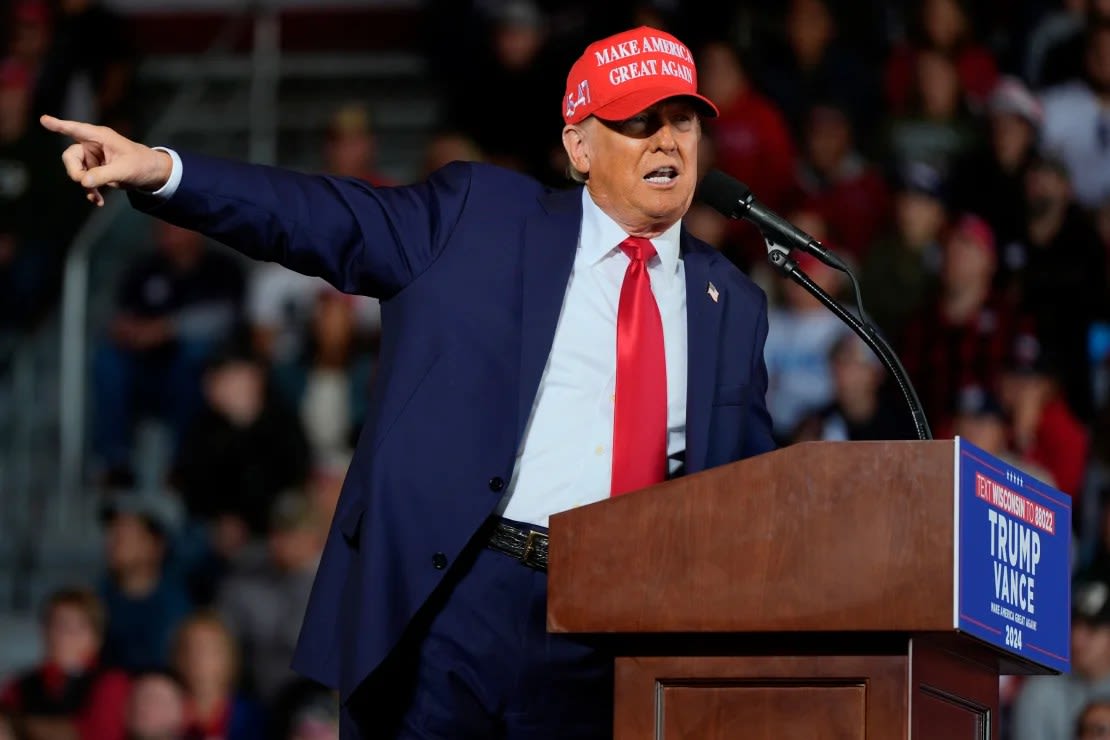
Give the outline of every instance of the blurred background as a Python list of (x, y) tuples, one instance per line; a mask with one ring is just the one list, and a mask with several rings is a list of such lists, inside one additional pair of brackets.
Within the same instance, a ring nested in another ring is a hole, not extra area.
[[(668, 29), (695, 51), (702, 88), (723, 114), (706, 124), (700, 168), (717, 167), (749, 184), (758, 197), (843, 256), (860, 276), (865, 307), (897, 350), (915, 383), (937, 438), (959, 434), (1069, 494), (1073, 498), (1076, 594), (1072, 676), (1002, 681), (1003, 738), (1110, 737), (1110, 275), (1110, 3), (1106, 0), (787, 0), (783, 2), (432, 0), (237, 2), (233, 0), (8, 0), (0, 3), (0, 593), (0, 738), (336, 738), (336, 699), (322, 688), (296, 679), (287, 667), (335, 501), (360, 428), (380, 335), (378, 304), (272, 265), (252, 263), (192, 232), (158, 224), (116, 196), (93, 210), (64, 176), (58, 157), (66, 143), (37, 127), (40, 113), (101, 122), (143, 142), (393, 185), (411, 183), (453, 159), (488, 161), (530, 173), (554, 188), (569, 187), (560, 141), (560, 101), (569, 64), (597, 37), (640, 24)], [(913, 438), (908, 414), (875, 358), (830, 312), (768, 268), (759, 233), (696, 204), (685, 222), (765, 288), (771, 298), (768, 401), (779, 441)], [(853, 305), (842, 277), (805, 258), (801, 264), (824, 289)]]

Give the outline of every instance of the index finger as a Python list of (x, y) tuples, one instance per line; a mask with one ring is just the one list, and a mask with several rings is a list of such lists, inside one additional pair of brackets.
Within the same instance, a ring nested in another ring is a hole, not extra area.
[(91, 124), (77, 121), (59, 119), (45, 114), (40, 117), (40, 123), (48, 130), (68, 136), (79, 141), (99, 141), (100, 137), (98, 131), (99, 127)]

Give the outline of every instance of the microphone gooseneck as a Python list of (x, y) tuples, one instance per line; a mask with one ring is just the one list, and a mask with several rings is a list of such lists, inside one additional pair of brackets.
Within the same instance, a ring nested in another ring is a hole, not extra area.
[[(857, 279), (844, 261), (821, 245), (818, 241), (761, 204), (744, 183), (718, 170), (711, 170), (703, 178), (698, 190), (698, 199), (729, 218), (747, 220), (759, 228), (768, 248), (768, 260), (780, 272), (804, 288), (851, 328), (879, 358), (891, 375), (907, 403), (918, 438), (925, 441), (933, 438), (922, 404), (899, 358), (882, 335), (870, 322), (864, 309)], [(790, 254), (796, 248), (812, 255), (825, 264), (849, 275), (855, 291), (859, 316), (853, 315), (801, 270)]]

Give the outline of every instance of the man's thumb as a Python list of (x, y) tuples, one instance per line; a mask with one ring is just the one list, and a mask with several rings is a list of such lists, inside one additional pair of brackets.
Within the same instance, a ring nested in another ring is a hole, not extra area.
[(127, 185), (127, 168), (125, 164), (115, 161), (88, 170), (82, 179), (81, 185), (86, 188), (95, 188), (106, 186)]

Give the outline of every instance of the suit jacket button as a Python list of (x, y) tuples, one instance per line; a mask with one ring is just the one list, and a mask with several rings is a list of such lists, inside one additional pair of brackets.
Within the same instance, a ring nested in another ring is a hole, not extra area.
[(491, 491), (495, 492), (499, 492), (503, 490), (505, 486), (505, 481), (500, 477), (495, 476), (489, 480), (488, 486)]
[(432, 561), (433, 567), (438, 570), (442, 570), (446, 568), (448, 563), (448, 560), (445, 554), (441, 552), (438, 552), (433, 555)]

